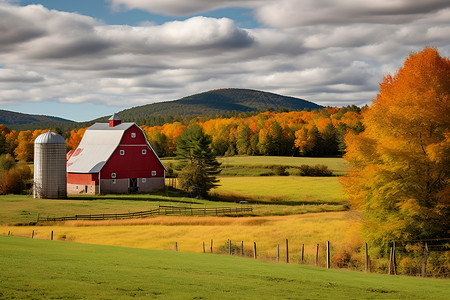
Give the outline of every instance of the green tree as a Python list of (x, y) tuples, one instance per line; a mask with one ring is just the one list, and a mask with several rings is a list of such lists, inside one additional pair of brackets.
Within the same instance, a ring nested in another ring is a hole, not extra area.
[(352, 206), (362, 213), (362, 232), (365, 239), (382, 246), (393, 240), (412, 240), (447, 237), (450, 226), (450, 84), (450, 60), (440, 56), (436, 49), (427, 48), (416, 54), (411, 54), (401, 69), (393, 76), (387, 74), (380, 86), (380, 91), (370, 107), (363, 113), (363, 124), (366, 130), (358, 134), (350, 131), (346, 136), (347, 152), (345, 156), (352, 166), (349, 176), (343, 180), (345, 190), (349, 195)]
[(211, 150), (211, 137), (205, 134), (202, 129), (198, 124), (194, 124), (184, 131), (182, 135), (178, 138), (177, 143), (176, 157), (180, 162), (179, 167), (181, 170), (178, 176), (179, 183), (182, 189), (190, 193), (194, 196), (206, 197), (210, 190), (218, 186), (218, 182), (217, 175), (221, 172), (220, 164), (216, 159)]

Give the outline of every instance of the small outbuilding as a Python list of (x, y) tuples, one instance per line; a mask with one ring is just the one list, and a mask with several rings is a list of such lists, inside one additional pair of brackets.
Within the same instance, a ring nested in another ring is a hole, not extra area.
[(165, 183), (165, 167), (147, 140), (143, 131), (134, 123), (122, 123), (117, 115), (113, 114), (108, 123), (96, 123), (87, 129), (79, 145), (72, 153), (68, 153), (67, 168), (67, 193), (72, 194), (93, 194), (147, 192), (151, 192), (164, 189)]

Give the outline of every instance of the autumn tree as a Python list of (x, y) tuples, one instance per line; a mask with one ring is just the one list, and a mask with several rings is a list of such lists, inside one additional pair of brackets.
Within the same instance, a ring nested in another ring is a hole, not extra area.
[(450, 226), (450, 107), (449, 93), (450, 89), (450, 62), (448, 58), (441, 57), (435, 48), (426, 48), (417, 54), (412, 53), (394, 76), (388, 75), (383, 78), (378, 96), (363, 114), (363, 124), (366, 130), (359, 134), (349, 132), (346, 137), (347, 151), (345, 157), (350, 163), (352, 168), (348, 176), (343, 181), (345, 189), (349, 196), (353, 207), (362, 213), (362, 233), (365, 238), (379, 245), (385, 245), (390, 241), (447, 237)]
[(7, 127), (2, 124), (0, 124), (0, 155), (8, 152), (6, 140), (6, 136), (9, 135), (10, 131)]
[(26, 184), (31, 178), (31, 169), (26, 165), (21, 164), (17, 164), (14, 158), (9, 154), (0, 155), (0, 194), (21, 193), (26, 189)]
[(67, 147), (69, 150), (73, 150), (77, 148), (80, 143), (85, 132), (87, 128), (86, 126), (86, 128), (72, 129), (74, 130), (70, 131), (69, 137), (66, 139), (66, 143)]
[(18, 144), (14, 151), (17, 160), (26, 161), (24, 162), (32, 161), (34, 152), (34, 146), (32, 136), (32, 132), (29, 130), (25, 131), (20, 131), (17, 138)]
[(178, 177), (179, 183), (182, 189), (194, 196), (200, 196), (205, 197), (209, 191), (217, 186), (218, 181), (217, 176), (221, 171), (220, 166), (212, 152), (211, 147), (212, 140), (210, 136), (204, 133), (202, 129), (197, 123), (189, 127), (178, 139), (177, 144), (176, 157), (180, 162), (179, 168), (182, 168)]

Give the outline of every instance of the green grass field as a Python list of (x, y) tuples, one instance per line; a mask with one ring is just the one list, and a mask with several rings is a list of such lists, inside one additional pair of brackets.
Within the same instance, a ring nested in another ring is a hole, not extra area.
[(447, 280), (440, 280), (358, 273), (347, 271), (328, 270), (305, 266), (270, 263), (262, 261), (235, 257), (205, 254), (150, 250), (81, 244), (55, 241), (35, 240), (25, 238), (0, 236), (0, 264), (2, 268), (0, 275), (0, 299), (119, 299), (135, 297), (140, 298), (159, 299), (447, 299), (450, 294), (450, 286)]
[[(319, 164), (325, 164), (331, 171), (332, 169), (334, 175), (344, 175), (349, 169), (347, 162), (343, 158), (331, 157), (318, 158), (304, 157), (265, 156), (232, 156), (230, 157), (217, 157), (218, 161), (222, 164), (222, 176), (260, 176), (271, 172), (271, 167), (280, 165), (288, 167), (288, 172), (295, 174), (299, 172), (294, 168), (304, 165), (308, 165), (313, 166)], [(172, 167), (176, 165), (177, 161), (173, 158), (163, 158), (162, 161), (166, 166)]]
[(35, 199), (29, 195), (0, 195), (0, 224), (36, 222), (38, 215), (45, 217), (71, 216), (79, 214), (123, 213), (149, 210), (158, 207), (159, 204), (166, 205), (201, 207), (239, 207), (238, 202), (245, 199), (250, 202), (254, 210), (253, 215), (259, 216), (300, 214), (299, 213), (345, 210), (343, 204), (346, 199), (342, 191), (337, 177), (324, 177), (272, 176), (270, 177), (222, 177), (219, 188), (213, 191), (218, 195), (216, 201), (194, 199), (172, 192), (153, 194), (119, 195), (85, 196), (71, 196), (67, 199), (60, 200), (50, 199)]
[(275, 203), (279, 202), (290, 202), (294, 204), (314, 203), (321, 204), (341, 204), (347, 199), (343, 191), (337, 177), (310, 177), (288, 176), (271, 176), (269, 177), (220, 177), (220, 186), (213, 192), (218, 194), (235, 193), (242, 194), (260, 201)]

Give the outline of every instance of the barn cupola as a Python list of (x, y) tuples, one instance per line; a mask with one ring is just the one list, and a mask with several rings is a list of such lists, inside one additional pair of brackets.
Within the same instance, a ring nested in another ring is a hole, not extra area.
[(109, 127), (113, 127), (117, 125), (121, 124), (121, 119), (114, 113), (109, 119)]

